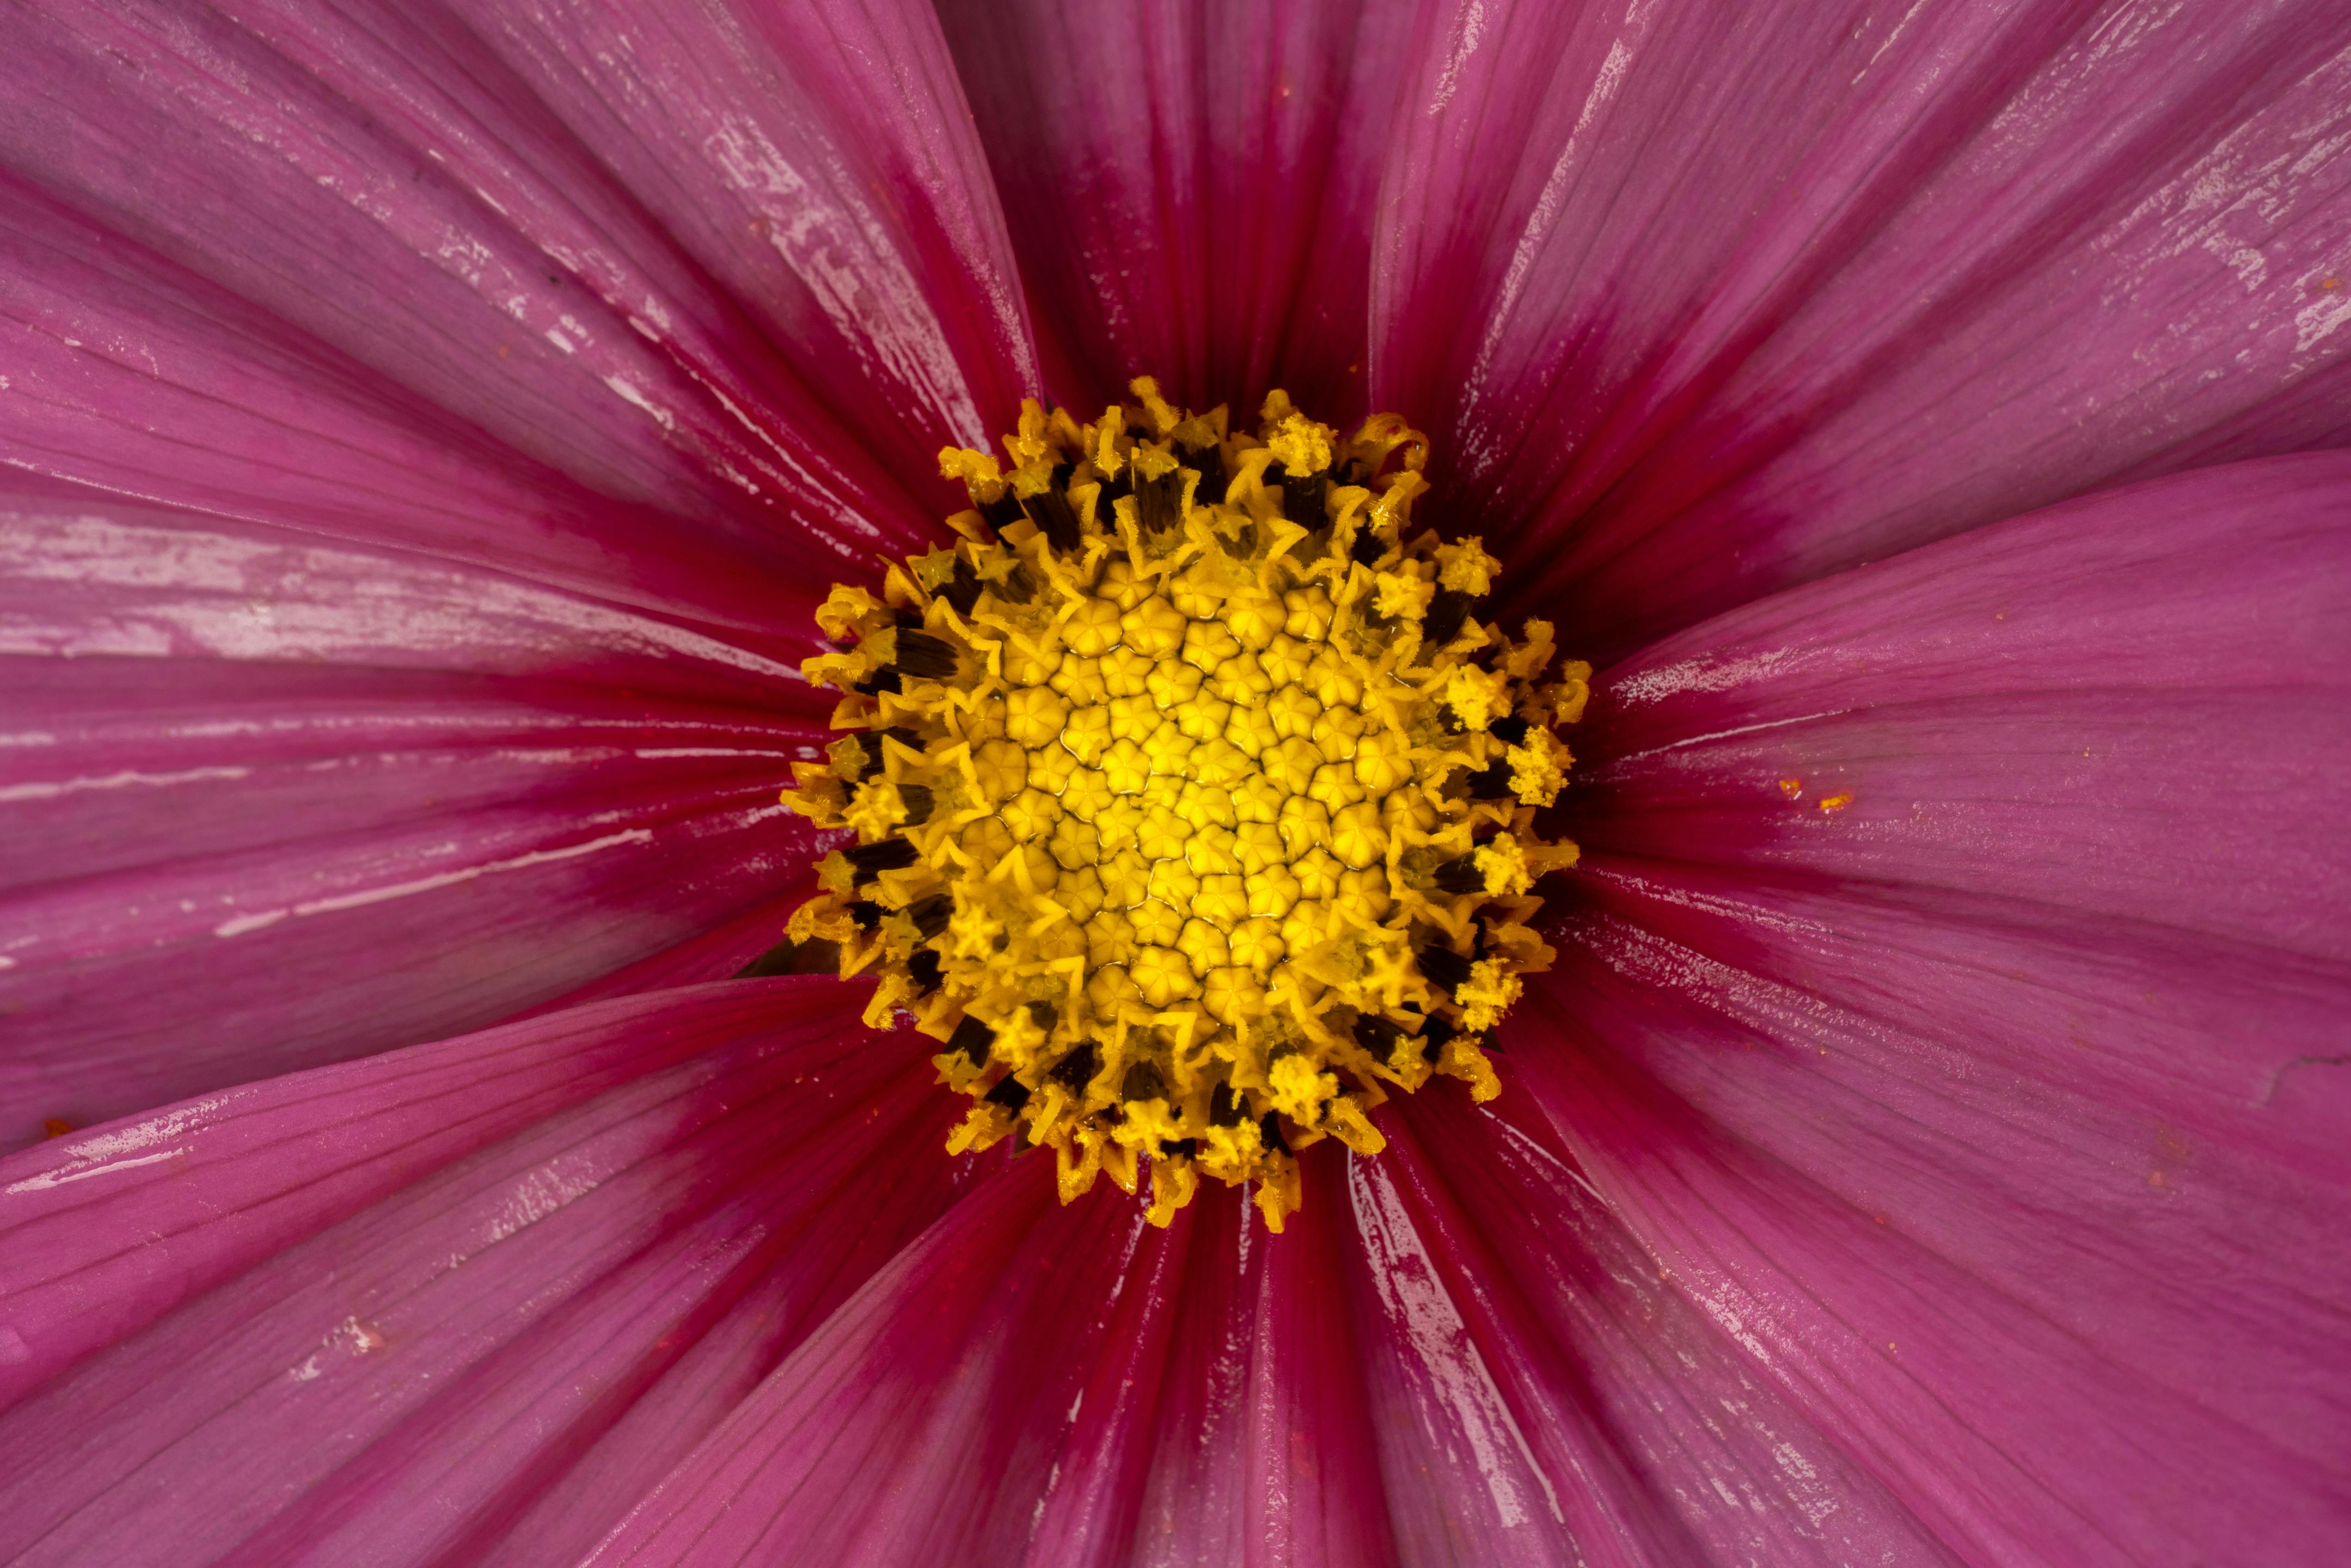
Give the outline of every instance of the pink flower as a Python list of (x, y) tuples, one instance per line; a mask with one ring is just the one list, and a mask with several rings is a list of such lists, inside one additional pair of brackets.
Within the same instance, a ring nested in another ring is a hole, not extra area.
[[(261, 1), (236, 10), (42, 0), (0, 20), (0, 1557), (28, 1563), (2320, 1563), (2350, 1533), (2351, 838), (2343, 829), (2351, 721), (2351, 14), (2326, 0), (1964, 4), (944, 5)], [(915, 1036), (858, 1028), (863, 990), (823, 977), (729, 979), (776, 940), (817, 845), (775, 799), (827, 706), (796, 677), (823, 585), (937, 537), (939, 446), (986, 444), (1030, 392), (1095, 409), (1141, 371), (1187, 400), (1400, 409), (1434, 434), (1446, 525), (1505, 557), (1509, 603), (1603, 666), (1563, 819), (1584, 861), (1545, 888), (1561, 962), (1511, 1017), (1490, 1109), (1444, 1085), (1381, 1110), (1385, 1155), (1308, 1150), (1306, 1210), (1270, 1239), (1217, 1187), (1160, 1232), (1107, 1186), (1063, 1208), (1037, 1162), (940, 1154), (957, 1111)]]

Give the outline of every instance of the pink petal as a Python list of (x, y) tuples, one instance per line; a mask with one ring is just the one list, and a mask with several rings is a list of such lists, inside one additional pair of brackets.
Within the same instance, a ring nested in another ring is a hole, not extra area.
[(423, 1176), (561, 1109), (755, 1028), (785, 998), (825, 998), (828, 990), (804, 979), (773, 979), (607, 1002), (556, 1017), (225, 1092), (137, 1120), (86, 1131), (1, 1158), (0, 1221), (12, 1238), (5, 1393), (11, 1401), (95, 1349), (125, 1337), (203, 1291)]
[[(0, 516), (0, 642), (10, 738), (0, 749), (0, 828), (15, 846), (0, 878), (0, 988), (13, 1025), (0, 1062), (1, 1146), (37, 1136), (44, 1117), (85, 1124), (219, 1086), (484, 1025), (733, 921), (758, 915), (756, 953), (781, 933), (778, 901), (803, 883), (816, 846), (775, 796), (824, 731), (794, 670), (772, 659), (652, 619), (480, 572), (322, 546), (297, 536), (135, 512), (40, 507)], [(644, 978), (733, 973), (742, 959)]]
[(1111, 1195), (1057, 1209), (1048, 1175), (1031, 1159), (997, 1176), (922, 1241), (901, 1254), (800, 1347), (624, 1521), (590, 1560), (601, 1564), (766, 1560), (785, 1552), (828, 1563), (1016, 1562), (1051, 1458), (1035, 1441), (1067, 1422), (1141, 1223), (1133, 1205)]
[[(521, 1529), (525, 1561), (545, 1562), (590, 1544), (639, 1491), (950, 1197), (958, 1168), (936, 1155), (947, 1112), (916, 1051), (843, 1032), (842, 988), (777, 980), (669, 994), (284, 1080), (7, 1162), (11, 1238), (42, 1281), (5, 1309), (49, 1364), (57, 1329), (114, 1338), (130, 1328), (126, 1268), (152, 1281), (136, 1303), (152, 1314), (164, 1285), (187, 1303), (51, 1384), (0, 1420), (6, 1511), (31, 1562), (329, 1561), (350, 1563), (473, 1559)], [(105, 1324), (47, 1323), (49, 1301), (107, 1306)], [(152, 1231), (158, 1239), (106, 1260), (104, 1250)], [(131, 1151), (170, 1143), (162, 1160)]]
[(1363, 1364), (1364, 1344), (1348, 1310), (1348, 1272), (1356, 1240), (1344, 1215), (1348, 1156), (1328, 1143), (1304, 1152), (1307, 1206), (1276, 1239), (1228, 1191), (1196, 1203), (1193, 1246), (1155, 1411), (1146, 1427), (1153, 1451), (1144, 1479), (1133, 1562), (1154, 1568), (1203, 1563), (1357, 1565), (1397, 1562)]
[(1880, 1485), (1751, 1371), (1737, 1341), (1674, 1290), (1634, 1236), (1552, 1145), (1551, 1131), (1523, 1094), (1507, 1093), (1493, 1113), (1473, 1108), (1458, 1086), (1445, 1085), (1392, 1103), (1385, 1155), (1351, 1166), (1352, 1201), (1364, 1241), (1357, 1294), (1375, 1305), (1382, 1331), (1370, 1336), (1395, 1364), (1397, 1418), (1378, 1424), (1400, 1460), (1389, 1467), (1389, 1506), (1412, 1517), (1432, 1556), (1446, 1537), (1476, 1542), (1455, 1552), (1469, 1561), (1609, 1563), (1940, 1562), (1948, 1553)]
[(1271, 385), (1283, 385), (1327, 418), (1362, 410), (1365, 267), (1380, 157), (1409, 42), (1408, 14), (1353, 0), (1278, 6), (1237, 3), (1104, 6), (1043, 0), (944, 5), (941, 15), (993, 167), (1060, 395), (1086, 408), (1125, 397), (1130, 376), (1156, 374), (1171, 395), (1202, 407), (1228, 399), (1247, 415)]
[(2333, 827), (2340, 771), (2351, 750), (2346, 671), (2351, 639), (2351, 455), (2325, 454), (2205, 470), (2073, 503), (1774, 598), (1693, 629), (1609, 671), (1579, 747), (1596, 766), (1576, 770), (1576, 830), (1590, 849), (1870, 883), (1914, 896), (1928, 889), (2018, 899), (2339, 960), (2351, 956), (2351, 844)]
[(1786, 593), (1699, 627), (1611, 675), (1583, 747), (1595, 766), (1578, 817), (1588, 852), (1559, 924), (1562, 967), (1541, 987), (1557, 1036), (1531, 1023), (1514, 1040), (1518, 1076), (1600, 1191), (1789, 1400), (1940, 1537), (1970, 1558), (2321, 1560), (2351, 1522), (2351, 1392), (2342, 1355), (2351, 1269), (2338, 1238), (2351, 1191), (2351, 1093), (2337, 1065), (2351, 990), (2342, 843), (2328, 811), (2346, 753), (2346, 549), (2351, 549), (2351, 458), (2324, 455), (2201, 472), (2063, 507)]
[[(1065, 1208), (1053, 1207), (1049, 1172), (1018, 1161), (869, 1283), (645, 1501), (592, 1557), (596, 1564), (761, 1562), (779, 1552), (831, 1563), (1354, 1563), (1391, 1562), (1341, 1291), (1348, 1238), (1339, 1208), (1276, 1242), (1243, 1226), (1237, 1194), (1207, 1193), (1166, 1232), (1144, 1228), (1133, 1203), (1105, 1189)], [(1344, 1177), (1333, 1149), (1312, 1159), (1317, 1184)]]
[(1886, 9), (1858, 19), (1844, 7), (1785, 0), (1738, 8), (1464, 4), (1433, 35), (1390, 167), (1374, 284), (1374, 396), (1426, 423), (1461, 490), (1459, 526), (1514, 538), (1520, 561), (1544, 563), (1531, 595), (1565, 614), (1588, 651), (1619, 650), (1748, 597), (2126, 477), (2343, 441), (2351, 185), (2330, 149), (2351, 123), (2351, 33), (2325, 0), (2189, 9), (2155, 19), (2045, 3)]
[[(786, 66), (758, 28), (657, 7), (643, 26), (580, 16), (559, 34), (596, 55), (567, 62), (524, 16), (465, 26), (389, 5), (362, 19), (302, 5), (227, 20), (58, 3), (12, 39), (0, 109), (0, 160), (17, 170), (0, 273), (0, 319), (16, 323), (5, 455), (21, 466), (152, 497), (535, 571), (550, 580), (758, 626), (797, 618), (745, 576), (806, 563), (811, 541), (846, 560), (926, 531), (942, 494), (933, 455), (943, 438), (975, 439), (1032, 377), (977, 157), (930, 26), (810, 29)], [(622, 58), (639, 78), (584, 80)], [(620, 121), (598, 93), (637, 109)]]

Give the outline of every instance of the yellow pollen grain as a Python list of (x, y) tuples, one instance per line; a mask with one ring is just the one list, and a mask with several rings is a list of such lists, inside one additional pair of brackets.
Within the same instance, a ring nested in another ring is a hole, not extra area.
[(826, 856), (789, 934), (839, 943), (841, 974), (876, 978), (869, 1022), (904, 1009), (937, 1041), (941, 1080), (974, 1101), (947, 1151), (982, 1150), (1010, 1135), (1050, 1149), (1065, 1202), (1105, 1175), (1132, 1192), (1151, 1174), (1150, 1219), (1166, 1225), (1207, 1178), (1249, 1186), (1270, 1229), (1301, 1202), (1297, 1152), (1328, 1136), (1367, 1156), (1384, 1143), (1368, 1113), (1387, 1096), (1451, 1076), (1481, 1101), (1499, 1092), (1483, 1039), (1554, 954), (1532, 931), (1535, 880), (1576, 854), (1534, 830), (1573, 760), (1552, 729), (1582, 714), (1590, 666), (1557, 663), (1549, 625), (1532, 621), (1518, 641), (1475, 613), (1502, 569), (1475, 539), (1447, 542), (1411, 523), (1428, 443), (1395, 415), (1375, 415), (1347, 437), (1270, 393), (1254, 434), (1173, 405), (1139, 377), (1133, 408), (1114, 405), (1091, 424), (1029, 403), (1003, 454), (948, 449), (940, 469), (966, 485), (974, 508), (948, 520), (958, 542), (886, 566), (879, 591), (837, 586), (817, 617), (835, 647), (803, 668), (841, 692), (826, 762), (799, 764), (787, 804), (858, 841)]

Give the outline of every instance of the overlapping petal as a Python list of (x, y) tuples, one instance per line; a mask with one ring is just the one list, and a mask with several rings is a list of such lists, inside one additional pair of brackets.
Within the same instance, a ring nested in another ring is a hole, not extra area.
[(1676, 1277), (1808, 1416), (1954, 1548), (1979, 1556), (2230, 1555), (2306, 1561), (2351, 1518), (2351, 1391), (2341, 1373), (2351, 1274), (2333, 1235), (2351, 1186), (2351, 1091), (2335, 1062), (2351, 994), (2343, 851), (2327, 807), (2351, 742), (2344, 683), (2351, 461), (2329, 454), (2207, 471), (2071, 504), (1782, 595), (1695, 629), (1612, 674), (1594, 707), (1581, 887), (1544, 998), (1565, 1022), (1550, 1040), (1530, 1029), (1514, 1061), (1565, 1144)]
[[(631, 1515), (590, 1560), (600, 1564), (734, 1564), (789, 1550), (843, 1563), (1360, 1563), (1393, 1561), (1341, 1294), (1348, 1229), (1335, 1207), (1284, 1248), (1248, 1230), (1234, 1194), (1205, 1199), (1164, 1233), (1144, 1226), (1135, 1203), (1106, 1189), (1060, 1209), (1039, 1172), (1018, 1166), (998, 1176), (874, 1279)], [(1314, 1160), (1318, 1176), (1343, 1179), (1334, 1156)]]
[(144, 497), (441, 553), (753, 626), (797, 624), (798, 596), (763, 605), (742, 586), (746, 566), (790, 582), (789, 565), (921, 538), (937, 514), (936, 446), (983, 438), (1034, 379), (1007, 248), (935, 25), (822, 6), (740, 20), (712, 8), (577, 7), (559, 18), (529, 9), (268, 6), (242, 15), (61, 3), (19, 19), (0, 77), (0, 162), (10, 188), (5, 316), (16, 328), (6, 401), (11, 462)]
[(1268, 387), (1280, 385), (1329, 418), (1363, 413), (1366, 264), (1380, 169), (1412, 39), (1412, 7), (1353, 0), (1306, 5), (1147, 4), (1134, 5), (960, 0), (939, 7), (994, 172), (1059, 395), (1091, 409), (1123, 397), (1133, 374), (1156, 374), (1176, 400), (1201, 409), (1226, 401), (1250, 413)]
[(1144, 1429), (1153, 1447), (1132, 1561), (1155, 1568), (1203, 1563), (1349, 1565), (1397, 1563), (1399, 1546), (1384, 1483), (1384, 1446), (1371, 1426), (1376, 1413), (1364, 1374), (1368, 1343), (1351, 1312), (1347, 1288), (1349, 1253), (1359, 1245), (1343, 1208), (1348, 1155), (1327, 1143), (1307, 1151), (1301, 1163), (1310, 1205), (1279, 1238), (1268, 1237), (1236, 1192), (1196, 1206), (1193, 1241), (1155, 1413)]
[(1, 1145), (37, 1138), (47, 1117), (80, 1125), (223, 1085), (485, 1025), (748, 915), (767, 920), (686, 979), (727, 974), (780, 933), (776, 901), (805, 880), (810, 844), (776, 801), (791, 759), (824, 738), (821, 714), (787, 664), (684, 627), (488, 573), (414, 558), (333, 548), (311, 537), (127, 508), (27, 500), (0, 519), (0, 668), (9, 740), (0, 750), (0, 815), (13, 848), (0, 876), (0, 989), (10, 1015), (10, 1048), (0, 1059)]
[(779, 980), (664, 993), (255, 1085), (22, 1154), (0, 1166), (0, 1218), (18, 1261), (0, 1306), (14, 1385), (50, 1380), (0, 1419), (5, 1508), (19, 1561), (154, 1563), (308, 1557), (346, 1563), (477, 1560), (509, 1541), (517, 1561), (552, 1562), (580, 1551), (897, 1248), (951, 1202), (960, 1174), (932, 1151), (946, 1124), (917, 1042), (861, 1035), (851, 993), (825, 981)]
[[(1403, 1454), (1442, 1458), (1450, 1468), (1391, 1466), (1391, 1494), (1421, 1498), (1423, 1561), (1624, 1563), (1948, 1562), (1949, 1550), (1770, 1383), (1735, 1335), (1679, 1292), (1634, 1232), (1599, 1199), (1523, 1092), (1507, 1095), (1489, 1112), (1471, 1108), (1465, 1095), (1436, 1093), (1397, 1101), (1383, 1120), (1391, 1140), (1384, 1156), (1352, 1166), (1350, 1197), (1365, 1242), (1356, 1293), (1375, 1302), (1391, 1344), (1410, 1348), (1408, 1418), (1382, 1425)], [(1531, 1047), (1542, 1031), (1512, 1032), (1512, 1047)]]
[(1385, 185), (1374, 283), (1374, 399), (1417, 413), (1468, 498), (1457, 522), (1503, 538), (1542, 572), (1519, 602), (1562, 613), (1602, 657), (1758, 593), (2131, 476), (2344, 441), (2351, 192), (2336, 152), (2351, 127), (2351, 21), (2324, 3), (2146, 7), (2054, 0), (1878, 11), (1787, 0), (1747, 7), (1459, 4), (1434, 27)]

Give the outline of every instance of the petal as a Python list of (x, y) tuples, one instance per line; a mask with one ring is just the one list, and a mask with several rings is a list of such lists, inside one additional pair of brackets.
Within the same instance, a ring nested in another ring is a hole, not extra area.
[[(956, 1168), (935, 1153), (948, 1115), (915, 1051), (846, 1031), (839, 986), (778, 980), (668, 994), (277, 1082), (9, 1162), (12, 1236), (42, 1262), (35, 1299), (106, 1303), (109, 1335), (126, 1329), (125, 1265), (179, 1291), (186, 1303), (57, 1380), (0, 1420), (8, 1511), (31, 1562), (318, 1561), (413, 1563), (479, 1554), (523, 1529), (527, 1561), (590, 1544), (640, 1490), (950, 1197)], [(226, 1283), (213, 1283), (257, 1254), (268, 1259)], [(132, 1152), (169, 1141), (163, 1159)]]
[[(1106, 1190), (1055, 1209), (1048, 1173), (1023, 1161), (994, 1179), (872, 1281), (654, 1492), (594, 1554), (596, 1564), (763, 1561), (777, 1545), (825, 1563), (1362, 1564), (1390, 1562), (1342, 1294), (1346, 1234), (1340, 1211), (1276, 1240), (1250, 1229), (1237, 1193), (1207, 1192), (1165, 1232), (1143, 1227), (1134, 1204)], [(1311, 1160), (1317, 1184), (1343, 1176), (1329, 1150)]]
[(1140, 1488), (1141, 1511), (1133, 1561), (1151, 1568), (1207, 1563), (1347, 1565), (1392, 1563), (1397, 1561), (1359, 1341), (1349, 1313), (1348, 1274), (1354, 1239), (1345, 1215), (1346, 1155), (1327, 1141), (1302, 1154), (1306, 1205), (1279, 1237), (1269, 1237), (1236, 1194), (1219, 1192), (1202, 1204), (1152, 1426), (1152, 1458)]
[(783, 998), (828, 998), (818, 982), (789, 977), (602, 1002), (573, 1012), (233, 1090), (0, 1157), (0, 1222), (11, 1237), (5, 1394), (10, 1402), (95, 1350), (124, 1338), (209, 1289), (427, 1175), (571, 1105), (689, 1056), (716, 1041), (752, 1032)]
[(1040, 0), (971, 0), (940, 8), (997, 178), (1059, 392), (1086, 408), (1125, 397), (1129, 377), (1154, 373), (1172, 396), (1199, 408), (1228, 401), (1246, 416), (1274, 384), (1326, 418), (1361, 412), (1366, 260), (1380, 156), (1410, 35), (1404, 9), (1338, 0), (1295, 5), (1151, 4), (1112, 7)]
[[(1032, 377), (976, 150), (929, 24), (800, 28), (787, 57), (763, 28), (708, 13), (577, 14), (549, 33), (533, 13), (456, 22), (388, 5), (360, 16), (293, 5), (228, 20), (59, 3), (11, 38), (0, 160), (17, 170), (1, 314), (20, 325), (9, 455), (22, 465), (137, 494), (508, 565), (529, 538), (554, 580), (763, 625), (743, 570), (807, 563), (812, 542), (846, 559), (926, 530), (941, 491), (933, 455), (943, 439), (973, 440)], [(444, 494), (400, 482), (406, 467), (425, 468)]]
[(1374, 274), (1375, 397), (1427, 423), (1453, 466), (1463, 528), (1509, 538), (1543, 573), (1527, 597), (1564, 613), (1593, 653), (1615, 652), (1753, 595), (2131, 476), (2344, 441), (2351, 182), (2330, 152), (2351, 128), (2351, 26), (2324, 0), (2176, 10), (2158, 17), (2054, 3), (1890, 9), (1857, 21), (1841, 8), (1789, 0), (1739, 8), (1464, 4), (1435, 35), (1391, 164)]
[(758, 911), (768, 916), (762, 948), (781, 930), (776, 902), (802, 882), (815, 846), (775, 797), (823, 729), (795, 672), (770, 659), (654, 620), (481, 572), (319, 545), (306, 537), (108, 507), (68, 511), (50, 505), (0, 514), (0, 675), (9, 716), (0, 756), (0, 822), (15, 848), (0, 875), (0, 988), (13, 1024), (0, 1063), (1, 1146), (36, 1136), (45, 1117), (82, 1124), (226, 1084), (481, 1026)]
[(1582, 748), (1599, 761), (1576, 812), (1588, 852), (1557, 928), (1562, 963), (1538, 988), (1560, 1038), (1529, 1034), (1518, 1074), (1599, 1190), (1789, 1399), (1961, 1555), (1980, 1559), (2323, 1558), (2351, 1519), (2351, 1385), (2344, 1372), (2351, 1267), (2336, 1239), (2351, 1201), (2351, 1093), (2337, 1065), (2351, 990), (2342, 849), (2328, 810), (2351, 739), (2343, 689), (2351, 459), (2319, 455), (2191, 474), (2060, 507), (1780, 595), (1694, 630), (1609, 677)]
[(607, 1538), (590, 1560), (597, 1564), (758, 1562), (785, 1553), (831, 1563), (1016, 1562), (1047, 1484), (1055, 1436), (1066, 1427), (1142, 1226), (1134, 1205), (1113, 1195), (1055, 1209), (1049, 1174), (1030, 1160), (1001, 1172), (881, 1272), (810, 1338)]
[(2351, 456), (2329, 453), (2210, 469), (2078, 501), (1774, 598), (1693, 629), (1607, 672), (1579, 748), (1596, 762), (1574, 786), (1578, 837), (1602, 852), (2014, 899), (2339, 961), (2351, 956), (2351, 847), (2332, 826), (2351, 733), (2345, 677), (2351, 637)]
[(782, 5), (678, 7), (641, 0), (569, 0), (557, 7), (470, 0), (460, 6), (473, 28), (697, 265), (716, 277), (806, 382), (805, 391), (871, 452), (928, 495), (936, 486), (935, 451), (944, 441), (983, 445), (1012, 425), (1020, 396), (1036, 391), (1037, 371), (1002, 217), (950, 55), (928, 7), (800, 0)]
[(1391, 1505), (1413, 1501), (1432, 1539), (1439, 1529), (1476, 1540), (1462, 1560), (1614, 1563), (1941, 1562), (1949, 1554), (1859, 1467), (1747, 1365), (1744, 1350), (1666, 1280), (1635, 1238), (1554, 1147), (1551, 1131), (1521, 1093), (1506, 1093), (1494, 1113), (1472, 1108), (1458, 1087), (1446, 1084), (1390, 1103), (1386, 1155), (1352, 1166), (1354, 1214), (1364, 1237), (1364, 1297), (1377, 1301), (1388, 1348), (1409, 1396), (1402, 1418), (1381, 1427), (1419, 1466), (1392, 1466)]

